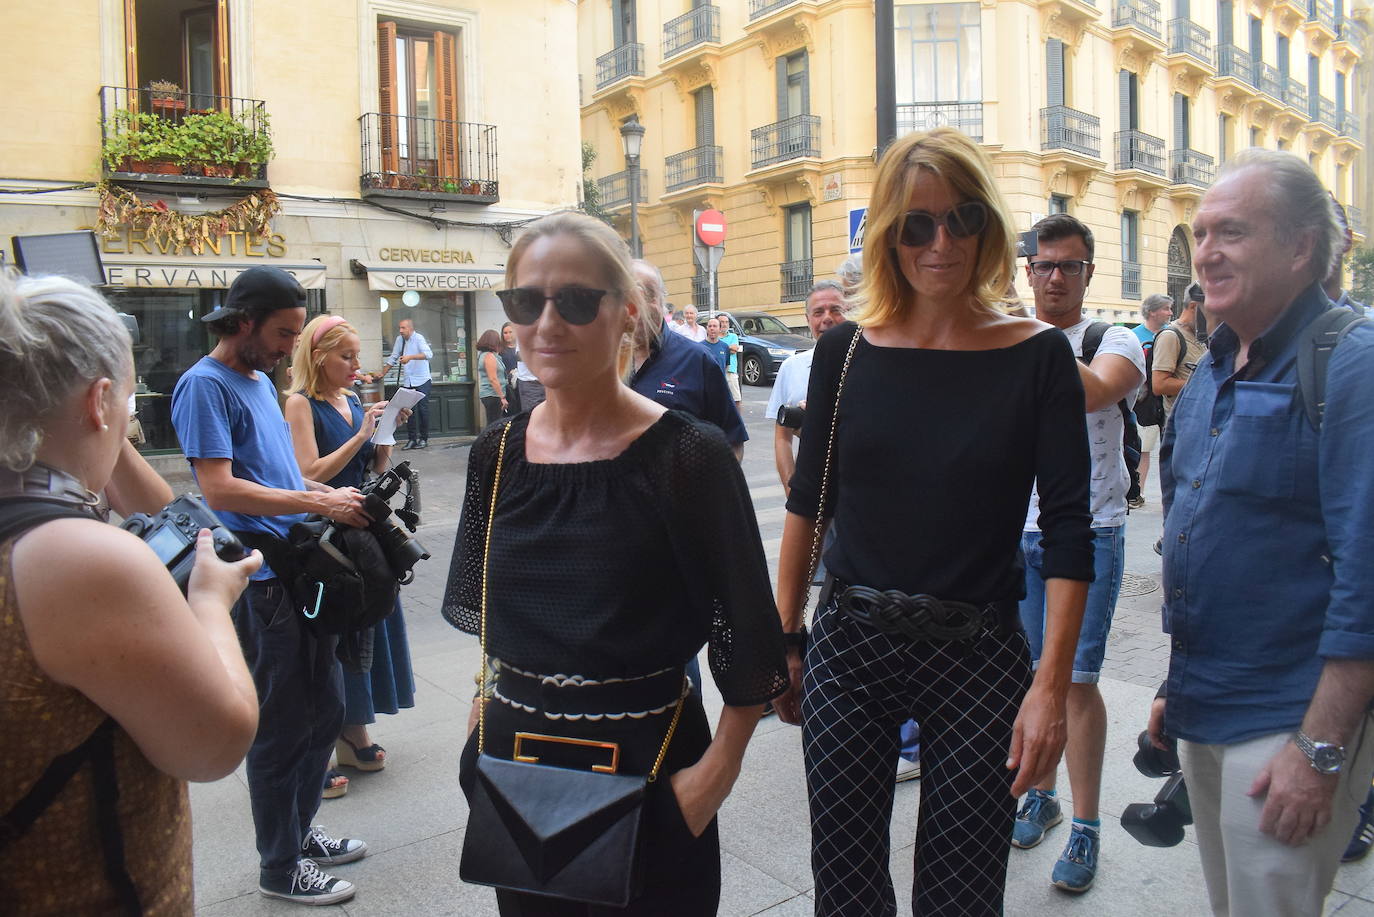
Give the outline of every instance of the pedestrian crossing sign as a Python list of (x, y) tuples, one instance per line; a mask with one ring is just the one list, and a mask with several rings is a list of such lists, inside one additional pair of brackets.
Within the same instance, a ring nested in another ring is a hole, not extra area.
[(866, 207), (849, 209), (849, 253), (858, 253), (862, 251), (866, 224)]

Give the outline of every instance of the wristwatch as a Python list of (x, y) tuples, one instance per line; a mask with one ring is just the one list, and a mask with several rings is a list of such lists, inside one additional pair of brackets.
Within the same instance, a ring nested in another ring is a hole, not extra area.
[(1294, 741), (1297, 747), (1308, 759), (1312, 767), (1320, 773), (1327, 775), (1339, 774), (1345, 761), (1346, 751), (1344, 747), (1337, 744), (1315, 741), (1300, 730), (1294, 734)]
[(803, 624), (798, 631), (792, 632), (783, 632), (784, 646), (789, 649), (793, 647), (798, 648), (800, 655), (805, 658), (809, 637), (808, 630)]

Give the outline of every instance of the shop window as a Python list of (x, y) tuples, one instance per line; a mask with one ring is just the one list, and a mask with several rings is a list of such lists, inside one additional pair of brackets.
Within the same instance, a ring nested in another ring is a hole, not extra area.
[[(383, 337), (376, 367), (380, 367), (391, 353), (399, 331), (399, 322), (404, 319), (412, 319), (416, 331), (424, 336), (434, 354), (430, 361), (430, 372), (435, 383), (468, 381), (472, 376), (473, 361), (469, 343), (474, 343), (481, 332), (472, 333), (469, 294), (409, 291), (405, 293), (381, 293), (381, 303), (385, 308), (381, 316)], [(415, 305), (409, 306), (404, 299), (412, 294)], [(393, 368), (388, 381), (394, 381), (396, 372)]]

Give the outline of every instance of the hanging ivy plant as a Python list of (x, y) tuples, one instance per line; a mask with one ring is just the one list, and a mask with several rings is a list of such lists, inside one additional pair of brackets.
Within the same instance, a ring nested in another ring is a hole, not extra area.
[(142, 230), (163, 249), (174, 249), (178, 254), (185, 248), (198, 255), (202, 253), (207, 243), (231, 231), (251, 232), (263, 236), (271, 232), (270, 221), (280, 210), (279, 200), (271, 190), (258, 190), (222, 210), (197, 214), (183, 213), (171, 208), (161, 199), (148, 203), (127, 189), (102, 182), (96, 187), (99, 198), (97, 228), (105, 236), (115, 236), (118, 226)]

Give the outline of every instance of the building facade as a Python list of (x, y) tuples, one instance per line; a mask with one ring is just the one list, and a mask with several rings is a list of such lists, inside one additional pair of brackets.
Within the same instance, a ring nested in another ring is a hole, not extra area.
[[(570, 0), (361, 0), (344, 4), (320, 0), (281, 4), (244, 0), (56, 0), (12, 9), (6, 23), (16, 40), (0, 66), (0, 76), (13, 88), (4, 102), (12, 123), (34, 126), (0, 136), (0, 229), (7, 238), (99, 227), (107, 293), (120, 309), (139, 318), (141, 338), (135, 349), (139, 413), (152, 451), (177, 449), (169, 418), (170, 394), (178, 376), (213, 345), (198, 317), (214, 309), (240, 270), (270, 263), (292, 272), (308, 290), (310, 311), (341, 314), (360, 330), (366, 370), (380, 370), (401, 318), (411, 318), (433, 347), (435, 434), (474, 432), (480, 410), (475, 394), (477, 336), (504, 320), (493, 290), (500, 287), (513, 233), (532, 217), (577, 203), (580, 168), (575, 70), (576, 5)], [(539, 60), (517, 80), (507, 79), (510, 60)], [(57, 46), (65, 65), (53, 67)]]
[[(1306, 157), (1349, 212), (1359, 241), (1364, 238), (1363, 93), (1359, 80), (1363, 27), (1335, 0), (1165, 0), (1050, 0), (980, 0), (962, 3), (896, 3), (893, 34), (898, 133), (951, 124), (983, 143), (1020, 230), (1053, 211), (1069, 211), (1094, 228), (1098, 267), (1084, 308), (1089, 315), (1113, 321), (1137, 321), (1139, 301), (1153, 291), (1180, 294), (1191, 280), (1191, 214), (1226, 156), (1251, 145), (1287, 149)], [(764, 309), (800, 325), (801, 300), (813, 277), (830, 276), (856, 243), (874, 172), (876, 83), (873, 0), (760, 0), (715, 4), (693, 0), (580, 0), (578, 24), (583, 136), (596, 150), (601, 203), (627, 233), (631, 185), (638, 188), (637, 214), (645, 255), (662, 267), (673, 303), (704, 303), (708, 290), (691, 251), (692, 213), (705, 207), (722, 210), (730, 226), (717, 281), (721, 308)], [(646, 127), (638, 177), (624, 166), (619, 127), (632, 116)]]

